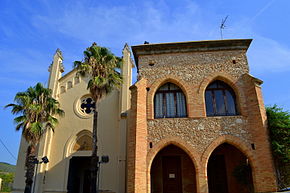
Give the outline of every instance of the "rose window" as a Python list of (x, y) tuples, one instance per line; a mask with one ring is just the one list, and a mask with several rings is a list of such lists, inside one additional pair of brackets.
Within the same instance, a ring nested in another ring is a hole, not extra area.
[(87, 98), (83, 98), (81, 101), (80, 109), (82, 113), (88, 114), (92, 114), (94, 112), (95, 108), (95, 101), (90, 97), (85, 97)]

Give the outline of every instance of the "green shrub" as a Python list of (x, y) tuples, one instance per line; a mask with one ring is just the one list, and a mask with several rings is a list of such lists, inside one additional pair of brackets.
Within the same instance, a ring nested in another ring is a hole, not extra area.
[(14, 173), (0, 172), (0, 178), (2, 178), (2, 187), (0, 191), (3, 192), (11, 192), (12, 186), (14, 178)]
[(271, 144), (274, 159), (279, 187), (284, 188), (290, 185), (290, 129), (290, 113), (287, 111), (285, 111), (281, 108), (277, 107), (277, 104), (272, 106), (266, 107), (266, 109), (268, 120), (268, 126)]

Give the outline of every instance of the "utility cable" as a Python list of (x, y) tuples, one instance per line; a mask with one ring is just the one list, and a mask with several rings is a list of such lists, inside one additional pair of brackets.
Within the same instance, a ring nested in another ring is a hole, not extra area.
[(11, 156), (16, 160), (18, 160), (16, 158), (7, 147), (1, 139), (0, 137), (0, 142)]

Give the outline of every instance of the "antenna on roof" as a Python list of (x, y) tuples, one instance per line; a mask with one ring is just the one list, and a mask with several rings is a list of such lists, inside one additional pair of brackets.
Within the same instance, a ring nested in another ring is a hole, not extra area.
[(226, 26), (225, 25), (226, 19), (227, 21), (228, 16), (227, 15), (224, 19), (223, 18), (220, 26), (220, 29), (221, 39), (223, 39), (223, 28), (224, 30)]

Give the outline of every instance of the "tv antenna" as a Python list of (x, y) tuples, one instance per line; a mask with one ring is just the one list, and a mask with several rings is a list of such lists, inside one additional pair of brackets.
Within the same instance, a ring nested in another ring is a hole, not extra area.
[(221, 39), (223, 39), (223, 28), (224, 30), (226, 26), (225, 23), (228, 17), (227, 15), (224, 19), (223, 18), (220, 26), (220, 31)]

